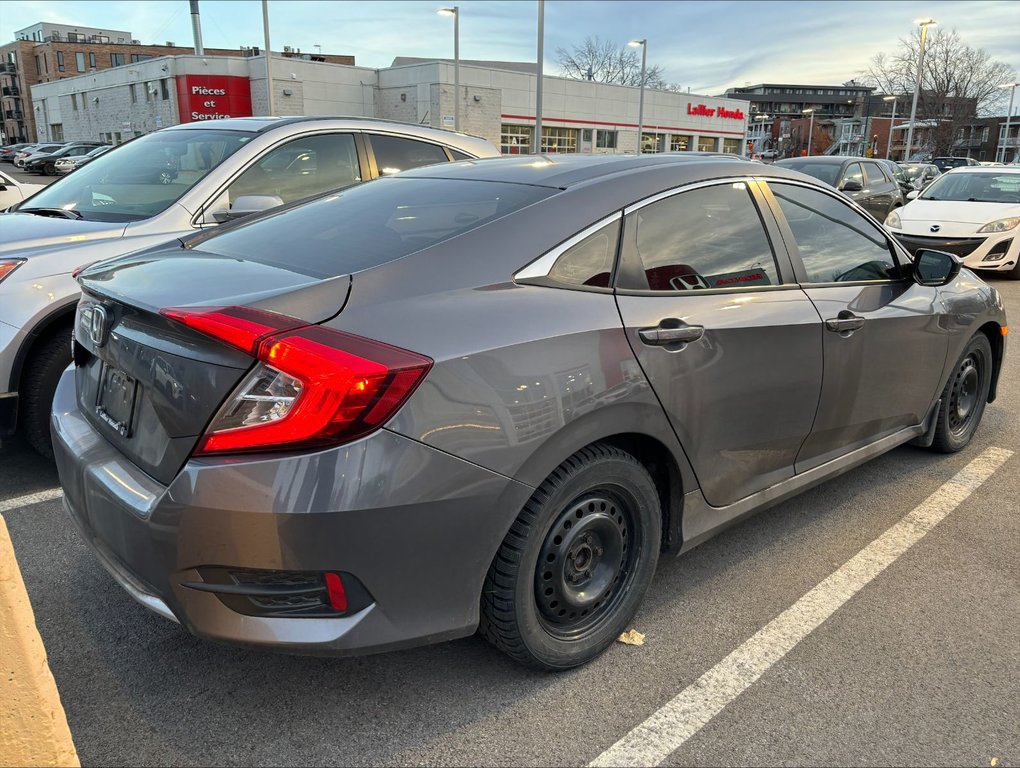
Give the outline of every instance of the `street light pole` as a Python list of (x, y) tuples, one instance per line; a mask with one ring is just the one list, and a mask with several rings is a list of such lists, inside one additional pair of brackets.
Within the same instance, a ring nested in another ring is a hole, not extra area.
[(274, 96), (272, 75), (270, 38), (268, 8), (268, 0), (262, 0), (263, 19), (267, 85), (267, 97), (268, 115), (273, 117), (274, 111)]
[(642, 49), (642, 55), (641, 78), (639, 94), (639, 111), (638, 134), (638, 154), (640, 155), (643, 151), (643, 111), (646, 68), (647, 39), (631, 41), (627, 44), (631, 47), (636, 47), (640, 46)]
[(892, 101), (892, 116), (890, 120), (888, 135), (887, 149), (885, 158), (890, 160), (891, 152), (892, 135), (895, 119), (897, 101), (897, 97), (894, 95), (892, 96), (883, 97), (883, 101)]
[(538, 0), (538, 25), (536, 103), (535, 124), (532, 146), (532, 154), (541, 154), (541, 144), (543, 101), (544, 69), (544, 0)]
[(454, 20), (454, 60), (455, 70), (454, 74), (455, 86), (454, 119), (454, 130), (460, 132), (460, 94), (459, 90), (460, 78), (459, 37), (459, 6), (455, 6), (448, 8), (442, 8), (437, 11), (438, 15), (453, 16)]
[(806, 113), (810, 114), (809, 128), (807, 146), (807, 156), (811, 156), (813, 132), (813, 127), (814, 109), (802, 110), (802, 114)]
[[(1003, 139), (999, 142), (1002, 146), (1002, 161), (999, 160), (998, 144), (997, 146), (996, 161), (1005, 163), (1007, 150), (1007, 144), (1010, 138), (1011, 116), (1012, 116), (1015, 93), (1018, 83), (1014, 83), (1001, 86), (1002, 88), (1011, 87), (1011, 93), (1005, 126)], [(1016, 150), (1014, 153), (1014, 161), (1018, 160)]]
[(926, 39), (928, 26), (936, 25), (938, 23), (933, 19), (929, 18), (927, 19), (917, 20), (915, 23), (919, 24), (921, 29), (919, 54), (917, 68), (917, 75), (908, 130), (907, 142), (904, 156), (904, 160), (910, 161), (912, 147), (917, 105), (922, 82), (923, 66)]

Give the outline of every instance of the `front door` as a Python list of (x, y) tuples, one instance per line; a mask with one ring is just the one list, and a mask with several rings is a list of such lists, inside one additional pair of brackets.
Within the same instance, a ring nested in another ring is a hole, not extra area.
[(796, 456), (811, 428), (822, 380), (822, 332), (820, 319), (806, 295), (792, 281), (792, 270), (785, 256), (777, 262), (752, 193), (753, 183), (731, 181), (697, 186), (627, 210), (617, 285), (618, 304), (630, 344), (692, 464), (707, 502), (722, 507), (792, 476)]
[(948, 336), (939, 326), (940, 308), (936, 290), (902, 278), (894, 250), (886, 234), (836, 195), (793, 182), (768, 181), (768, 187), (787, 226), (783, 231), (800, 281), (823, 323), (824, 382), (814, 426), (798, 457), (796, 469), (799, 473), (902, 429), (922, 423), (935, 399), (948, 351)]

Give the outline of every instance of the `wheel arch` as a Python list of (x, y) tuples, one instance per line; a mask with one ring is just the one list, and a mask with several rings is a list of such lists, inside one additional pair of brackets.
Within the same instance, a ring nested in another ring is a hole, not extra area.
[(989, 321), (980, 327), (978, 332), (984, 334), (988, 339), (992, 350), (993, 366), (987, 403), (995, 402), (997, 394), (997, 385), (1004, 356), (1005, 341), (1002, 332), (1002, 326), (993, 321)]
[(61, 331), (62, 327), (72, 325), (78, 299), (76, 295), (72, 300), (54, 309), (46, 315), (26, 337), (15, 357), (10, 376), (9, 389), (16, 391), (20, 391), (25, 371), (25, 364), (40, 343), (46, 341), (55, 333)]

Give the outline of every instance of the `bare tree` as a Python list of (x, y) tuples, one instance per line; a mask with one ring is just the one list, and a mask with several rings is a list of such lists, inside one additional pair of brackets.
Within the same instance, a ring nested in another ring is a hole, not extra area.
[[(963, 41), (955, 29), (951, 31), (937, 28), (928, 32), (917, 115), (917, 121), (936, 120), (937, 126), (931, 133), (930, 151), (937, 155), (950, 154), (959, 129), (970, 122), (978, 115), (989, 115), (1004, 109), (1006, 92), (998, 86), (1015, 80), (1015, 72), (1008, 64), (994, 60), (982, 49), (973, 49)], [(883, 93), (903, 95), (912, 95), (916, 84), (921, 32), (917, 29), (909, 39), (900, 39), (899, 46), (894, 52), (876, 54), (863, 77)]]
[[(633, 86), (641, 86), (641, 55), (639, 50), (596, 37), (586, 37), (581, 45), (572, 46), (570, 50), (560, 47), (556, 52), (558, 64), (567, 78)], [(667, 86), (660, 65), (646, 66), (645, 83), (646, 88), (663, 88)]]

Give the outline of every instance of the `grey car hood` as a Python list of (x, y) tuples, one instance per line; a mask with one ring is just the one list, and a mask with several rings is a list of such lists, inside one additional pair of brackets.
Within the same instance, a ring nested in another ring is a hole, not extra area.
[(16, 212), (0, 214), (0, 254), (31, 258), (35, 254), (52, 251), (62, 246), (73, 247), (103, 239), (117, 239), (123, 237), (127, 225), (123, 223), (76, 220)]

